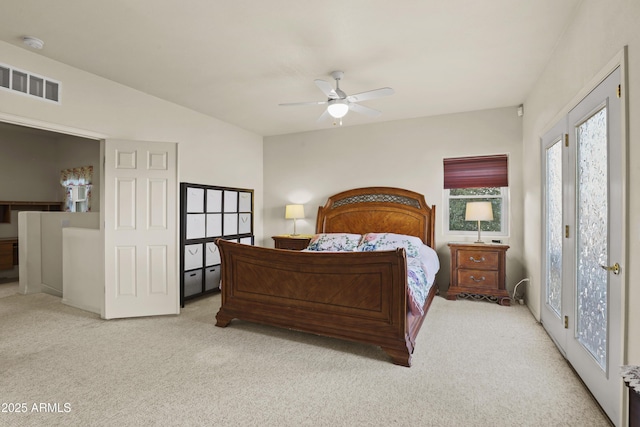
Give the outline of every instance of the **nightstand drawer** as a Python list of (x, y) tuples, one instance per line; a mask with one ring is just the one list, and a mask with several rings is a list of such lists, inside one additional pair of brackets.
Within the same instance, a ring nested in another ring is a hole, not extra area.
[(279, 236), (272, 236), (275, 243), (275, 248), (280, 249), (297, 250), (301, 250), (306, 249), (309, 243), (312, 236), (308, 235), (298, 235), (294, 236), (288, 235), (283, 235)]
[(466, 250), (460, 250), (458, 253), (458, 257), (457, 264), (458, 268), (484, 269), (491, 270), (499, 270), (499, 253), (494, 251)]
[(304, 239), (291, 239), (286, 241), (278, 243), (278, 248), (284, 249), (295, 250), (301, 250), (305, 249), (308, 245), (308, 240)]
[(486, 270), (459, 269), (457, 272), (457, 280), (458, 286), (476, 287), (480, 287), (484, 289), (499, 289), (498, 271)]

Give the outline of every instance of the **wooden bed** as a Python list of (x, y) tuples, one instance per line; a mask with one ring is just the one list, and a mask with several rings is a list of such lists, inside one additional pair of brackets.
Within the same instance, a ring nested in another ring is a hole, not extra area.
[[(221, 256), (221, 307), (216, 316), (216, 326), (226, 327), (234, 318), (380, 346), (391, 358), (394, 364), (410, 366), (416, 338), (425, 316), (413, 316), (407, 306), (407, 269), (405, 249), (373, 252), (314, 253), (250, 246), (219, 239), (217, 243)], [(346, 191), (330, 197), (324, 206), (318, 209), (316, 233), (348, 233), (389, 232), (420, 237), (425, 244), (435, 249), (434, 235), (435, 206), (429, 207), (421, 194), (402, 189), (386, 187), (371, 187)], [(423, 308), (425, 315), (437, 290), (436, 283), (431, 288)]]

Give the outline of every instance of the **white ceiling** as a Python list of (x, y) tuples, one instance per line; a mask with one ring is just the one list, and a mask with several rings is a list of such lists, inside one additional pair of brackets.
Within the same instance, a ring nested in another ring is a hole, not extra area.
[(517, 105), (522, 103), (548, 61), (555, 46), (581, 0), (327, 0), (323, 1), (287, 0), (70, 0), (59, 1), (7, 0), (0, 9), (0, 40), (29, 49), (21, 43), (24, 34), (44, 39), (45, 48), (37, 53), (220, 119), (264, 136), (331, 128), (331, 121), (317, 122), (324, 106), (279, 107), (279, 103), (327, 100), (312, 80), (320, 78), (333, 83), (329, 73), (335, 69), (346, 72), (340, 86), (348, 95), (387, 86), (394, 88), (395, 95), (361, 103), (383, 112), (377, 119), (351, 112), (344, 118), (344, 126)]

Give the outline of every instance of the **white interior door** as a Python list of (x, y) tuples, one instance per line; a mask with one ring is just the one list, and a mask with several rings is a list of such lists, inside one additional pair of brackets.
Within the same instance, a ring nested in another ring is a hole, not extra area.
[(104, 145), (105, 160), (104, 171), (104, 199), (105, 261), (105, 297), (103, 318), (115, 318), (173, 314), (179, 314), (179, 291), (177, 245), (177, 190), (177, 143), (167, 143), (115, 140), (105, 140)]
[(619, 97), (620, 73), (618, 68), (573, 109), (564, 120), (543, 138), (545, 172), (544, 283), (542, 320), (545, 327), (611, 420), (617, 425), (621, 424), (623, 386), (618, 370), (623, 361), (622, 356), (622, 292), (624, 284), (624, 272), (622, 268), (625, 240), (622, 229), (625, 220), (623, 193), (624, 174), (621, 111), (621, 101)]

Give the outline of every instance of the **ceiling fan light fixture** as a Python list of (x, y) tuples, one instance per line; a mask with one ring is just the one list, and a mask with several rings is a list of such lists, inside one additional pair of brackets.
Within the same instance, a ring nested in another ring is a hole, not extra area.
[(348, 104), (346, 100), (339, 99), (337, 100), (333, 100), (329, 101), (327, 109), (328, 113), (334, 118), (341, 118), (345, 116), (349, 110)]

